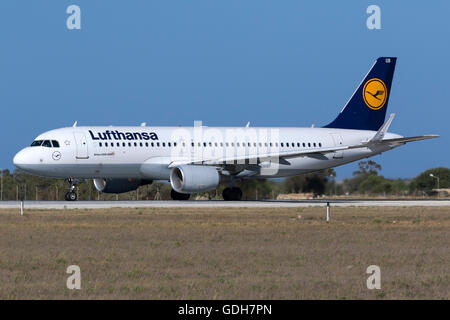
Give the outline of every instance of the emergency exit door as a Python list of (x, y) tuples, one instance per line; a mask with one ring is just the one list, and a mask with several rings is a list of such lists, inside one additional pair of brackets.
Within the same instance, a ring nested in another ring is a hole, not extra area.
[[(335, 146), (336, 147), (342, 147), (343, 145), (343, 140), (341, 135), (339, 134), (334, 133), (330, 135), (332, 136)], [(343, 159), (343, 150), (338, 150), (333, 153), (333, 158), (336, 159)]]

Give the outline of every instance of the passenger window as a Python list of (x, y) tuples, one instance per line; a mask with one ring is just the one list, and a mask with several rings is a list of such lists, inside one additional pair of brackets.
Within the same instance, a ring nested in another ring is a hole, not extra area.
[(286, 143), (286, 147), (289, 147), (289, 143)]
[(322, 145), (323, 144), (319, 143), (319, 147), (322, 147)]
[(304, 148), (306, 145), (305, 143), (302, 144)]
[(145, 142), (145, 146), (148, 147), (148, 142)]
[(99, 147), (102, 147), (102, 142), (99, 142)]
[(284, 147), (284, 144), (282, 143), (280, 143), (281, 147)]
[(105, 141), (105, 146), (108, 147), (108, 143), (106, 142)]
[(125, 141), (124, 143), (123, 141), (122, 146), (125, 147), (126, 145)]
[(171, 143), (169, 141), (168, 143), (168, 147), (171, 147)]
[(154, 143), (152, 141), (151, 143), (151, 147), (154, 147)]
[(297, 143), (297, 147), (300, 147), (300, 143)]
[(311, 147), (311, 143), (308, 143), (308, 147)]
[(116, 144), (117, 147), (120, 147), (120, 143), (118, 141)]
[(316, 147), (316, 143), (313, 143), (313, 146)]
[(132, 146), (131, 142), (129, 142), (128, 145), (130, 148)]

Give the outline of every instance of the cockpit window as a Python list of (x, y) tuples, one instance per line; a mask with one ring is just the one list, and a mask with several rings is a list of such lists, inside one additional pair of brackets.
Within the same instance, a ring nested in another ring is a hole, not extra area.
[(36, 140), (32, 142), (31, 147), (40, 146), (42, 145), (43, 140)]
[(44, 140), (44, 142), (42, 144), (43, 147), (47, 147), (51, 148), (52, 146), (50, 141), (48, 140)]
[(36, 140), (32, 142), (31, 147), (41, 146), (51, 148), (59, 148), (60, 146), (59, 142), (55, 140)]

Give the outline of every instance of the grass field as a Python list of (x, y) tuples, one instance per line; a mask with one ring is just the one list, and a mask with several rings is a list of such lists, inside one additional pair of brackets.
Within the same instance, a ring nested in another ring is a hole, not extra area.
[[(18, 210), (0, 210), (0, 299), (8, 299), (263, 299), (450, 299), (450, 208), (428, 207), (402, 208), (332, 208), (330, 224), (325, 222), (325, 207), (305, 208), (212, 208), (164, 209), (159, 208), (87, 210), (28, 210), (20, 217)], [(66, 267), (77, 264), (81, 269), (81, 290), (66, 289)], [(378, 265), (381, 269), (381, 290), (368, 290), (366, 268), (370, 265)]]

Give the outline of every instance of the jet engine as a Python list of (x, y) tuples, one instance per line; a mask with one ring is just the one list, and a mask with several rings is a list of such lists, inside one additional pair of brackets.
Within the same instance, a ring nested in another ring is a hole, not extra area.
[(220, 181), (220, 176), (218, 171), (216, 167), (193, 165), (181, 165), (172, 169), (170, 175), (170, 182), (172, 187), (176, 192), (183, 193), (194, 193), (207, 191), (213, 189), (217, 187)]
[(140, 186), (145, 185), (152, 183), (152, 180), (130, 179), (93, 179), (94, 185), (97, 190), (104, 193), (113, 193), (117, 194), (119, 193), (123, 193), (135, 190)]

